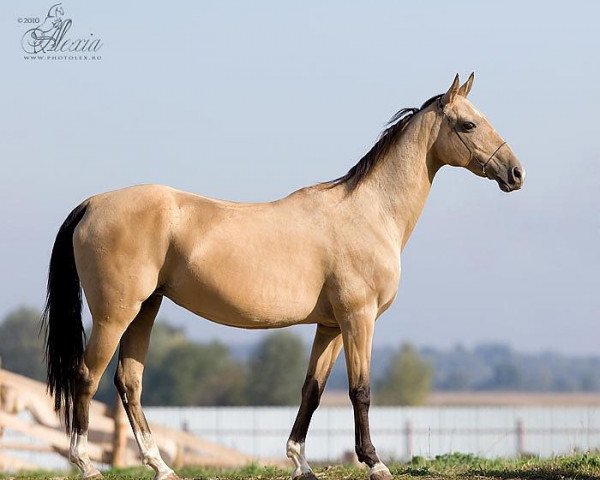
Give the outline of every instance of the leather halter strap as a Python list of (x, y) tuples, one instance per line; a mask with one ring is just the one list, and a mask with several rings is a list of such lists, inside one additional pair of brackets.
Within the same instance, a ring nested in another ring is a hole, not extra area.
[[(503, 146), (507, 144), (505, 140), (494, 151), (484, 163), (476, 159), (481, 167), (483, 174), (487, 177), (485, 170), (489, 163)], [(468, 163), (471, 163), (473, 156), (472, 150), (470, 149), (468, 145), (462, 137), (454, 125), (453, 129), (456, 134), (463, 144), (469, 153), (469, 159)]]

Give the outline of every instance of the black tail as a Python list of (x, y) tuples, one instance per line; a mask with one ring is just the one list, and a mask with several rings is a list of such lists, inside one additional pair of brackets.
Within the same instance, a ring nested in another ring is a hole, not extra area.
[(83, 357), (85, 342), (85, 334), (81, 317), (81, 306), (82, 300), (80, 284), (75, 262), (73, 244), (73, 232), (87, 210), (87, 202), (83, 202), (72, 211), (59, 229), (52, 251), (49, 269), (46, 303), (42, 318), (42, 323), (46, 339), (45, 354), (47, 365), (47, 383), (50, 393), (54, 395), (56, 411), (63, 410), (67, 433), (71, 428), (71, 415), (77, 371)]

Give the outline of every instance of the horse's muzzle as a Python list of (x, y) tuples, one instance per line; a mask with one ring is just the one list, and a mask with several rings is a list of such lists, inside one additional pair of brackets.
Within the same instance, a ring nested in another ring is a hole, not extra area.
[(509, 192), (519, 190), (523, 185), (525, 177), (525, 172), (521, 166), (514, 166), (507, 171), (505, 176), (503, 175), (497, 175), (495, 179), (497, 182), (501, 190), (505, 192)]

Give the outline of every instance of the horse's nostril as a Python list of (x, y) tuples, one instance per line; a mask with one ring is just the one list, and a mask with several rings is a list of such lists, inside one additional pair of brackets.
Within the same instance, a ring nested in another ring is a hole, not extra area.
[(512, 171), (512, 172), (514, 179), (519, 179), (519, 181), (522, 177), (522, 173), (519, 167), (514, 167)]

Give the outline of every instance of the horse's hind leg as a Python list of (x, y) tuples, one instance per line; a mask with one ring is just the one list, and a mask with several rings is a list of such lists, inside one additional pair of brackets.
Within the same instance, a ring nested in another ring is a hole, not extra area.
[(128, 417), (144, 463), (155, 470), (155, 480), (173, 480), (178, 478), (172, 469), (168, 467), (162, 459), (157, 446), (153, 438), (141, 406), (142, 380), (145, 359), (149, 343), (151, 330), (162, 300), (162, 296), (154, 295), (144, 302), (138, 315), (128, 328), (122, 338), (119, 353), (119, 360), (115, 378), (115, 382)]
[(89, 457), (87, 445), (87, 439), (89, 420), (89, 406), (91, 399), (97, 390), (100, 379), (115, 351), (122, 334), (129, 322), (114, 321), (111, 317), (111, 322), (94, 322), (91, 335), (85, 350), (83, 362), (78, 369), (73, 404), (73, 422), (69, 455), (70, 461), (76, 465), (80, 470), (83, 478), (98, 478), (102, 475), (92, 463)]
[(339, 328), (334, 328), (318, 325), (313, 344), (307, 375), (302, 391), (302, 401), (287, 444), (287, 455), (295, 463), (295, 468), (292, 474), (292, 480), (300, 479), (307, 480), (316, 479), (305, 457), (304, 445), (311, 418), (319, 403), (321, 395), (330, 372), (338, 356), (342, 346), (342, 337)]

